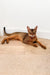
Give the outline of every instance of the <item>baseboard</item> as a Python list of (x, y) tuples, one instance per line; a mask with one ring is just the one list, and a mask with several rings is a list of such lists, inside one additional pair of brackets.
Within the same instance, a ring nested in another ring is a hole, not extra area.
[[(37, 30), (37, 37), (40, 38), (50, 39), (50, 31), (43, 31), (39, 30), (38, 32)], [(20, 32), (27, 32), (27, 29), (19, 28), (21, 29), (17, 28), (6, 28), (7, 33)], [(4, 34), (3, 29), (4, 28), (0, 29), (0, 36), (3, 36)]]
[(39, 38), (50, 39), (50, 32), (48, 31), (44, 32), (46, 31), (39, 31), (38, 30), (37, 35)]

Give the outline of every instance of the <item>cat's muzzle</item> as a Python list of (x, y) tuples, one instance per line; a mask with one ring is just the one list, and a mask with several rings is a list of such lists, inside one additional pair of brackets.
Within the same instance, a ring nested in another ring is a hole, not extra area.
[(28, 35), (31, 37), (35, 37), (35, 35)]

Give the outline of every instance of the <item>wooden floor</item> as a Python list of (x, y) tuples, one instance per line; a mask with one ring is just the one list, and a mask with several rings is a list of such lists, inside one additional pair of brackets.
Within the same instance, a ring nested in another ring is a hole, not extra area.
[(47, 46), (47, 49), (45, 50), (40, 47), (40, 46), (36, 48), (35, 47), (24, 44), (19, 41), (14, 40), (9, 42), (9, 44), (5, 44), (3, 45), (2, 46), (1, 41), (4, 37), (0, 37), (0, 75), (50, 75), (50, 40), (44, 39), (39, 39), (43, 44)]

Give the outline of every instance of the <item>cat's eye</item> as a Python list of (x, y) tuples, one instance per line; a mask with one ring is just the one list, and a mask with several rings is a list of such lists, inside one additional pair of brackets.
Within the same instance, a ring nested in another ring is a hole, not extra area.
[(32, 34), (31, 30), (29, 33)]

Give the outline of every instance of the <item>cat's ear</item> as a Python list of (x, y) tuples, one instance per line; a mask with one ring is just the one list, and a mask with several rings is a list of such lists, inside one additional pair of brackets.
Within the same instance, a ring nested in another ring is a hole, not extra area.
[(30, 29), (30, 27), (28, 25), (27, 28), (28, 32)]
[(38, 26), (37, 25), (34, 29), (37, 31)]

